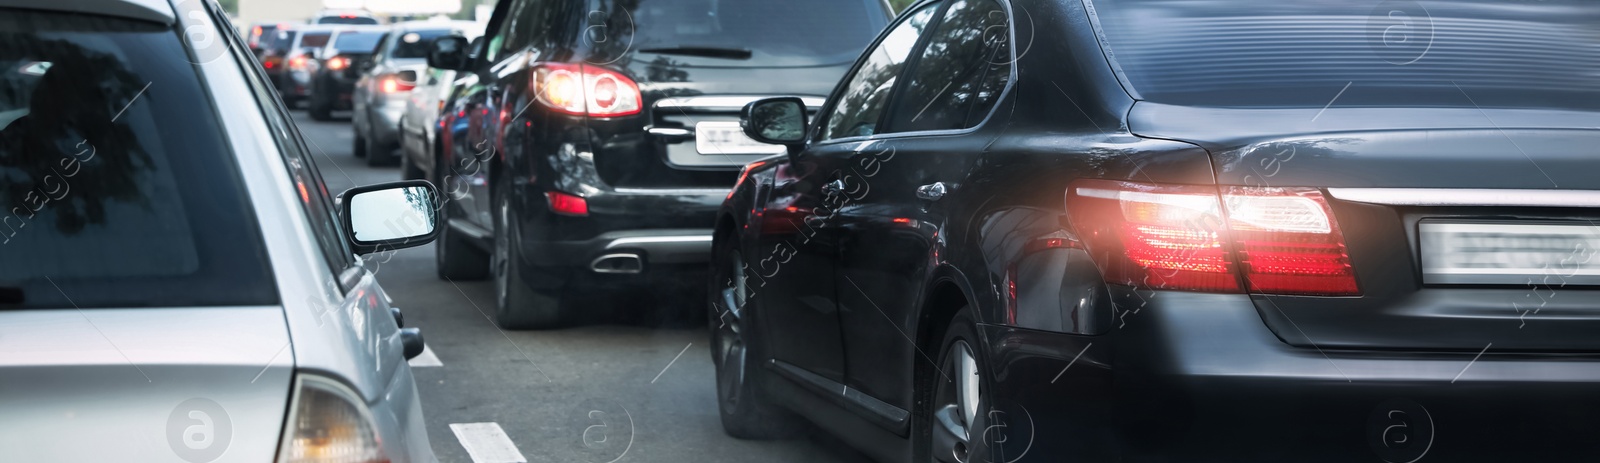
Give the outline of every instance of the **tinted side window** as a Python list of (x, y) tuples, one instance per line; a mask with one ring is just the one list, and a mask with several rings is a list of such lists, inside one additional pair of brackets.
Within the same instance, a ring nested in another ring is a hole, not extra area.
[(839, 95), (826, 124), (823, 139), (831, 139), (871, 135), (878, 133), (877, 126), (891, 91), (906, 60), (938, 8), (938, 3), (932, 3), (914, 12), (904, 21), (896, 25), (876, 47), (869, 51), (865, 59)]
[(977, 125), (991, 110), (1010, 79), (1011, 65), (1007, 16), (1001, 4), (995, 0), (956, 0), (952, 4), (908, 75), (910, 82), (896, 99), (887, 131), (898, 132), (965, 129)]
[[(354, 264), (353, 252), (345, 241), (338, 216), (316, 166), (289, 117), (280, 105), (270, 83), (260, 71), (250, 66), (242, 66), (247, 83), (255, 94), (256, 101), (275, 139), (299, 196), (301, 206), (309, 221), (330, 271), (335, 276)], [(229, 43), (236, 59), (246, 59), (235, 35)]]
[(537, 0), (515, 0), (505, 19), (489, 44), (490, 54), (487, 58), (490, 63), (495, 62), (501, 58), (520, 51), (529, 45), (530, 33), (534, 26), (530, 24), (528, 12)]

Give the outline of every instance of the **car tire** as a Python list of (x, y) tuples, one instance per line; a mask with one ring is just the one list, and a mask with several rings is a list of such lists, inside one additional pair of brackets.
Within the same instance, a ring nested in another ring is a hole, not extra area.
[[(913, 416), (914, 462), (950, 462), (975, 461), (991, 461), (978, 453), (991, 454), (996, 450), (988, 447), (987, 409), (991, 405), (985, 391), (989, 371), (980, 352), (982, 344), (977, 335), (977, 324), (970, 308), (963, 308), (952, 317), (941, 338), (937, 368), (919, 368), (914, 393), (919, 409)], [(974, 388), (976, 392), (969, 395), (965, 392)]]
[(713, 267), (708, 290), (708, 321), (711, 337), (711, 350), (716, 377), (718, 406), (724, 431), (730, 436), (741, 439), (769, 439), (791, 437), (804, 429), (804, 423), (798, 416), (776, 404), (764, 388), (768, 372), (760, 366), (765, 357), (760, 351), (761, 342), (747, 343), (745, 337), (754, 334), (752, 312), (745, 310), (750, 299), (742, 255), (736, 242), (725, 240), (713, 252)]
[(494, 248), (491, 265), (496, 292), (495, 322), (501, 329), (512, 330), (542, 329), (560, 326), (566, 319), (559, 287), (553, 290), (536, 290), (526, 283), (523, 266), (520, 262), (520, 241), (514, 226), (510, 221), (510, 208), (503, 185), (495, 194), (496, 223), (494, 234)]
[(447, 203), (441, 206), (440, 213), (442, 218), (440, 234), (435, 243), (437, 274), (438, 278), (451, 281), (460, 280), (481, 280), (489, 277), (489, 254), (470, 242), (469, 238), (453, 230), (449, 225), (450, 209), (448, 193), (442, 193)]
[(359, 158), (366, 156), (368, 147), (367, 146), (368, 142), (362, 131), (358, 129), (353, 129), (352, 153), (354, 157)]

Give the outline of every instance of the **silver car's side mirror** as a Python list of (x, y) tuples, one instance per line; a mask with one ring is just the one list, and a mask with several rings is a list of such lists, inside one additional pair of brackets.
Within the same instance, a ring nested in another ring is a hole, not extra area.
[(384, 250), (393, 250), (419, 246), (432, 242), (440, 232), (439, 211), (439, 196), (435, 187), (424, 179), (356, 187), (343, 193), (340, 215), (345, 227), (346, 238), (358, 255)]

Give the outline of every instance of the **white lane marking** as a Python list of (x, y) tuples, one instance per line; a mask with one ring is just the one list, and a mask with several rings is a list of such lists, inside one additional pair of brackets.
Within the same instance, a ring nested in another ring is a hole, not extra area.
[(408, 360), (408, 364), (413, 368), (422, 367), (442, 367), (442, 363), (429, 346), (425, 344), (424, 351), (415, 358)]
[(527, 461), (501, 427), (495, 421), (486, 423), (453, 423), (449, 426), (469, 455), (474, 463), (526, 463)]

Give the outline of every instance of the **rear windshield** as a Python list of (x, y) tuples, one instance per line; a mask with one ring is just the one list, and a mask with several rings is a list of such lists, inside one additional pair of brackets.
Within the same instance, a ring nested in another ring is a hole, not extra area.
[(319, 49), (326, 46), (331, 36), (331, 32), (306, 32), (301, 40), (300, 47), (303, 50)]
[(334, 48), (341, 52), (371, 53), (384, 33), (378, 32), (342, 32), (338, 36), (334, 44)]
[(176, 31), (150, 23), (91, 16), (0, 9), (0, 310), (108, 307), (160, 307), (276, 304), (277, 296), (252, 208), (215, 113)]
[[(616, 45), (632, 44), (630, 49), (646, 55), (662, 55), (682, 64), (709, 66), (805, 66), (853, 62), (886, 24), (888, 19), (880, 0), (638, 0), (632, 2), (602, 2), (595, 11), (609, 11), (606, 28), (585, 28), (589, 32), (617, 30)], [(671, 49), (735, 50), (731, 58), (670, 51)], [(613, 42), (603, 37), (592, 42)], [(610, 9), (612, 3), (624, 9)], [(749, 57), (740, 56), (746, 50)]]
[(1527, 108), (1600, 109), (1600, 28), (1600, 8), (1586, 0), (1452, 0), (1446, 1), (1318, 2), (1143, 0), (1092, 0), (1109, 51), (1141, 98), (1159, 102), (1203, 106), (1244, 107), (1323, 107), (1333, 102), (1340, 106), (1517, 107)]
[(299, 32), (294, 30), (288, 30), (286, 31), (279, 31), (271, 35), (272, 39), (269, 41), (264, 41), (263, 48), (269, 50), (280, 52), (287, 51), (294, 41)]
[(439, 30), (417, 30), (408, 32), (397, 38), (391, 56), (398, 59), (417, 58), (425, 58), (431, 41), (436, 38), (453, 34), (452, 30), (443, 29)]
[(380, 24), (377, 19), (370, 17), (354, 16), (350, 14), (345, 16), (324, 16), (317, 19), (316, 24), (337, 24), (360, 25), (375, 25)]

